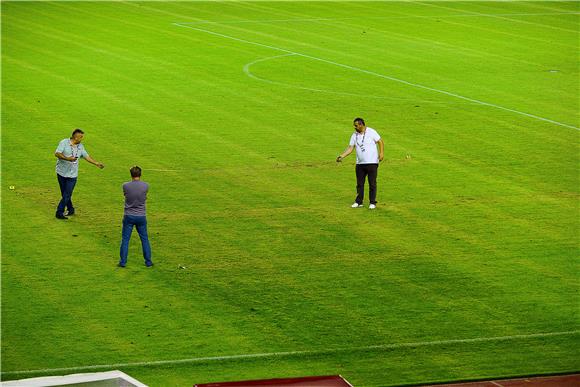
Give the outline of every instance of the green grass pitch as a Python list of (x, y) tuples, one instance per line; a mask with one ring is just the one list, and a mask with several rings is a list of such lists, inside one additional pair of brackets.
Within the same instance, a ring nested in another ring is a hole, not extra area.
[[(2, 379), (10, 379), (107, 369), (82, 369), (94, 365), (112, 365), (153, 386), (183, 386), (214, 381), (334, 374), (341, 374), (357, 387), (580, 371), (578, 231), (579, 227), (579, 4), (568, 2), (2, 2)], [(356, 116), (362, 116), (385, 140), (385, 160), (379, 169), (378, 210), (350, 209), (355, 195), (354, 154), (338, 165), (333, 160), (346, 147)], [(121, 188), (132, 165), (140, 165), (150, 186), (148, 216), (155, 268), (145, 269), (135, 233), (126, 270), (117, 269), (123, 202)], [(87, 131), (84, 143), (92, 157), (107, 165), (102, 171), (82, 161), (74, 199), (79, 214), (66, 222), (53, 219), (59, 197), (53, 150), (77, 126)], [(140, 365), (134, 363), (278, 353), (300, 353)]]

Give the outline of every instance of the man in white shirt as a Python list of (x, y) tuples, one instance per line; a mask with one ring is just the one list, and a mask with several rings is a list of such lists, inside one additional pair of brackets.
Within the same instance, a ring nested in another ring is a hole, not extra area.
[[(356, 118), (353, 123), (355, 130), (351, 137), (348, 148), (341, 154), (337, 157), (336, 161), (340, 162), (356, 148), (356, 167), (357, 189), (357, 197), (351, 207), (356, 208), (363, 207), (364, 191), (365, 180), (368, 175), (369, 189), (370, 209), (376, 209), (376, 195), (377, 187), (376, 182), (378, 171), (379, 162), (383, 161), (384, 155), (384, 143), (377, 131), (367, 126), (362, 118)], [(379, 146), (378, 152), (376, 144), (380, 145)]]

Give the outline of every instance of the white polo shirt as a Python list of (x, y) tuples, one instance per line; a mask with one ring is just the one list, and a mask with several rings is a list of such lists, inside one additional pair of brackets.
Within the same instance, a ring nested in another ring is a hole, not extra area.
[(59, 176), (70, 178), (74, 178), (78, 177), (78, 170), (79, 162), (80, 158), (85, 158), (89, 156), (82, 143), (76, 144), (78, 145), (72, 146), (69, 138), (61, 140), (55, 152), (61, 153), (67, 157), (73, 156), (78, 158), (74, 162), (65, 160), (57, 159), (56, 166), (56, 172)]
[(376, 144), (381, 138), (377, 131), (369, 127), (368, 126), (363, 134), (362, 134), (355, 131), (351, 136), (349, 146), (354, 146), (356, 150), (356, 164), (379, 164), (379, 157)]

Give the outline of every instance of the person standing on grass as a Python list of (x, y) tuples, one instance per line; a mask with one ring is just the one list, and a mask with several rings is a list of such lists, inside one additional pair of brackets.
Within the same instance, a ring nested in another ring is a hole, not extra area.
[[(384, 143), (377, 131), (367, 126), (362, 118), (356, 118), (353, 122), (355, 131), (352, 135), (350, 139), (349, 145), (345, 151), (337, 157), (336, 161), (340, 162), (356, 148), (356, 163), (357, 195), (355, 201), (351, 207), (356, 208), (363, 207), (364, 191), (365, 180), (368, 175), (369, 189), (369, 196), (370, 202), (369, 209), (376, 209), (377, 178), (379, 162), (382, 162), (384, 158)], [(378, 153), (376, 144), (378, 144)]]
[[(56, 210), (56, 219), (68, 219), (67, 216), (74, 215), (75, 211), (72, 201), (72, 194), (77, 181), (78, 173), (79, 158), (84, 158), (85, 160), (101, 169), (105, 168), (103, 164), (92, 159), (87, 152), (81, 142), (84, 136), (84, 132), (78, 128), (73, 131), (71, 138), (63, 139), (59, 144), (55, 152), (57, 158), (56, 171), (61, 193), (61, 199)], [(66, 217), (64, 213), (65, 207), (68, 211)]]
[(118, 266), (124, 268), (127, 262), (129, 243), (134, 225), (136, 227), (141, 241), (144, 260), (147, 267), (153, 266), (151, 259), (151, 249), (148, 237), (147, 229), (146, 208), (146, 202), (149, 185), (141, 180), (142, 171), (140, 167), (134, 165), (130, 170), (132, 181), (123, 184), (123, 189), (125, 200), (122, 234), (122, 240), (120, 250), (120, 260)]

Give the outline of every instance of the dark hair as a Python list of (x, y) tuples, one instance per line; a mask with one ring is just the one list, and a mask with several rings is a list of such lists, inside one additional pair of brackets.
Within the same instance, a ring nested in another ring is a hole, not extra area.
[(77, 133), (84, 134), (84, 131), (79, 128), (76, 128), (72, 133), (71, 138), (73, 138)]
[(140, 167), (138, 166), (134, 166), (130, 169), (130, 173), (133, 178), (136, 177), (140, 177), (141, 175), (141, 171), (142, 171)]
[(365, 125), (365, 123), (364, 119), (358, 117), (356, 118), (355, 118), (353, 122), (356, 123), (358, 122), (359, 123), (363, 125)]

